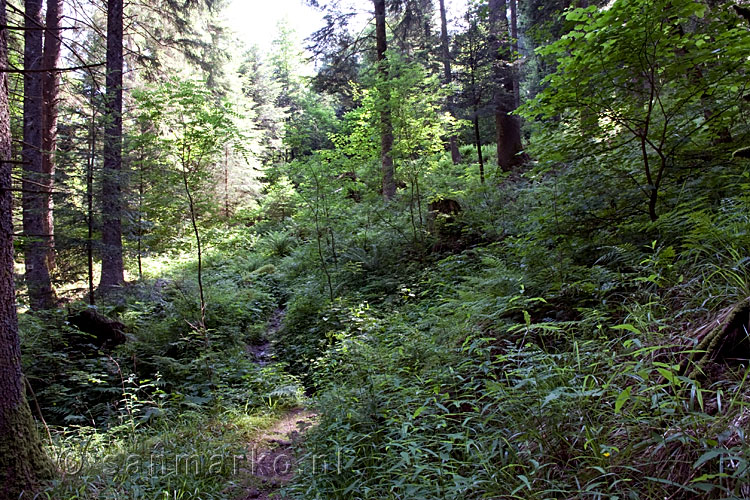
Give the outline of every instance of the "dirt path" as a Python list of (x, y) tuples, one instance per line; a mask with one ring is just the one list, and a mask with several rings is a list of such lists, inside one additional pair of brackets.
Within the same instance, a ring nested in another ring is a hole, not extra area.
[(299, 408), (290, 411), (283, 415), (274, 425), (257, 436), (253, 441), (248, 444), (247, 456), (251, 458), (250, 474), (251, 478), (243, 496), (243, 500), (257, 499), (282, 498), (277, 496), (272, 496), (277, 490), (293, 478), (297, 463), (295, 448), (300, 442), (305, 431), (315, 423), (316, 413)]
[[(287, 411), (269, 428), (263, 431), (247, 444), (246, 454), (249, 459), (248, 481), (243, 494), (238, 500), (281, 498), (275, 493), (293, 478), (297, 465), (296, 451), (307, 429), (314, 425), (317, 415), (310, 411), (300, 408)], [(281, 327), (285, 311), (279, 307), (270, 318), (263, 343), (259, 345), (247, 345), (247, 354), (260, 366), (264, 366), (273, 361), (272, 348), (273, 337)]]
[(247, 345), (246, 350), (251, 359), (259, 365), (264, 366), (271, 362), (272, 358), (271, 349), (272, 351), (272, 342), (273, 336), (280, 330), (285, 313), (283, 309), (279, 308), (272, 314), (267, 327), (263, 342), (258, 345)]

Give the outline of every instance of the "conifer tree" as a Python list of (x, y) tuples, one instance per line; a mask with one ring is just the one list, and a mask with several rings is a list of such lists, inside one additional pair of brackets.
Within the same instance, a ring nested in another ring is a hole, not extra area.
[(50, 239), (45, 222), (48, 209), (49, 190), (49, 176), (45, 176), (43, 161), (42, 127), (44, 112), (43, 100), (42, 43), (43, 38), (42, 7), (42, 0), (25, 0), (24, 59), (23, 141), (22, 154), (24, 164), (23, 173), (23, 192), (22, 196), (25, 276), (29, 294), (30, 305), (34, 309), (48, 309), (54, 305), (55, 298), (50, 279), (47, 256)]
[[(22, 492), (33, 490), (39, 481), (51, 476), (53, 468), (43, 450), (25, 394), (21, 369), (21, 358), (15, 295), (13, 243), (11, 160), (11, 135), (7, 72), (0, 71), (0, 500), (17, 500)], [(6, 1), (0, 0), (0, 69), (8, 68)]]
[(107, 39), (106, 90), (105, 113), (106, 121), (104, 133), (104, 156), (102, 186), (102, 268), (100, 286), (104, 291), (120, 285), (124, 282), (124, 275), (121, 220), (122, 208), (122, 119), (123, 45), (123, 0), (108, 0), (107, 9)]

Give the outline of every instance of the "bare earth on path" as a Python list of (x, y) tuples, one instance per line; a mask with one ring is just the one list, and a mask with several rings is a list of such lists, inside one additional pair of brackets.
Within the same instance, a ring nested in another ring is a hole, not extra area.
[(316, 413), (300, 408), (288, 411), (274, 425), (260, 433), (255, 439), (248, 444), (247, 454), (250, 459), (250, 469), (251, 483), (240, 498), (244, 500), (278, 498), (283, 498), (273, 494), (280, 488), (294, 477), (297, 461), (295, 454), (295, 446), (300, 443), (304, 433), (307, 429), (315, 424)]

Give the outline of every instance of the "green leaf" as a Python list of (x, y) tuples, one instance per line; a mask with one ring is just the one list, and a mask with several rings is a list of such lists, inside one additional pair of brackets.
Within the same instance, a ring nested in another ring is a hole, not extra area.
[(616, 400), (615, 405), (615, 413), (618, 414), (620, 413), (624, 404), (630, 399), (632, 387), (627, 387), (625, 390), (621, 391)]
[(668, 381), (672, 384), (676, 385), (680, 385), (680, 381), (672, 371), (664, 368), (657, 368), (657, 371)]
[(706, 452), (699, 457), (693, 465), (693, 469), (697, 469), (702, 465), (712, 459), (725, 454), (729, 453), (729, 450), (725, 449), (714, 449)]
[(640, 335), (642, 332), (630, 324), (623, 324), (621, 325), (617, 325), (612, 327), (613, 330), (626, 330), (636, 334)]
[(417, 410), (413, 413), (412, 418), (412, 419), (416, 419), (426, 408), (425, 406), (420, 406), (422, 407), (417, 408)]
[(531, 490), (531, 486), (530, 482), (526, 476), (524, 475), (519, 475), (518, 478), (522, 480), (528, 489)]

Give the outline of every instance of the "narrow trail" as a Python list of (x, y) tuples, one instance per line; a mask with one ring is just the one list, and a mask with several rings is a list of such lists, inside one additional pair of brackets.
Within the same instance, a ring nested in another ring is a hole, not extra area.
[[(283, 499), (276, 494), (280, 488), (293, 479), (298, 461), (297, 454), (305, 432), (315, 424), (317, 416), (314, 412), (301, 408), (296, 408), (286, 412), (269, 428), (261, 432), (246, 444), (246, 456), (250, 458), (247, 484), (242, 495), (238, 500), (265, 499)], [(273, 314), (269, 322), (265, 338), (260, 345), (247, 345), (247, 353), (260, 367), (272, 362), (272, 346), (273, 336), (281, 327), (285, 311), (279, 307)]]
[(316, 414), (307, 410), (297, 408), (286, 413), (270, 428), (259, 434), (255, 439), (248, 443), (247, 456), (251, 458), (249, 485), (241, 498), (245, 500), (255, 499), (284, 498), (273, 495), (280, 488), (293, 479), (297, 464), (296, 452), (306, 430), (315, 424)]
[(263, 342), (257, 345), (247, 345), (246, 350), (249, 356), (260, 366), (266, 366), (272, 359), (272, 337), (278, 332), (281, 327), (283, 319), (285, 314), (285, 310), (281, 308), (277, 308), (271, 316), (266, 331)]

